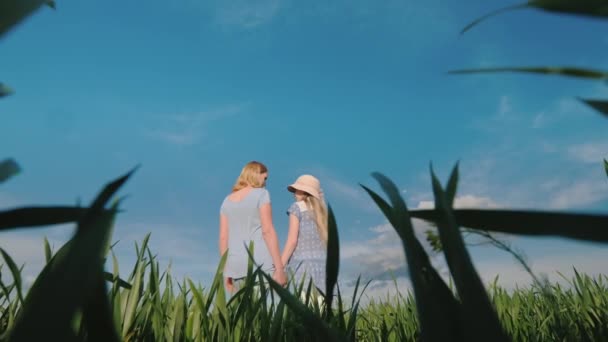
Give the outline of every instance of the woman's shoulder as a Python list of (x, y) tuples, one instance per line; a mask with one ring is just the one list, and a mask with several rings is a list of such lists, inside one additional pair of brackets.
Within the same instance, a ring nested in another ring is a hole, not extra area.
[(258, 188), (255, 187), (251, 189), (251, 192), (254, 193), (264, 194), (265, 193), (269, 193), (267, 189), (263, 187), (260, 187)]

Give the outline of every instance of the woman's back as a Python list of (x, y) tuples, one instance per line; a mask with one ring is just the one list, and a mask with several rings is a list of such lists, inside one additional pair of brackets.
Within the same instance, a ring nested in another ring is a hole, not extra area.
[(265, 244), (262, 234), (262, 227), (260, 217), (259, 208), (263, 205), (270, 202), (270, 197), (268, 191), (263, 188), (251, 188), (240, 190), (227, 196), (224, 200), (221, 206), (220, 212), (227, 217), (229, 229), (228, 236), (228, 256), (224, 272), (225, 277), (240, 278), (246, 276), (249, 257), (246, 250), (252, 240), (254, 246), (254, 257), (256, 264), (263, 265), (262, 269), (269, 270), (272, 268), (272, 259)]

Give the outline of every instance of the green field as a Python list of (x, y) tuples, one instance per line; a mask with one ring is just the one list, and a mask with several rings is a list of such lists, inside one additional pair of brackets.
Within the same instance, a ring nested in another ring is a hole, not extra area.
[[(231, 297), (224, 293), (220, 274), (207, 286), (196, 283), (189, 279), (181, 280), (174, 279), (168, 270), (159, 270), (159, 264), (149, 247), (147, 237), (138, 249), (138, 257), (128, 277), (121, 281), (116, 259), (111, 255), (115, 267), (112, 275), (108, 274), (110, 307), (113, 321), (122, 340), (130, 341), (275, 341), (316, 340), (323, 338), (320, 330), (311, 329), (311, 324), (293, 311), (289, 305), (265, 285), (255, 287), (250, 284)], [(568, 280), (568, 286), (551, 285), (545, 290), (538, 286), (508, 291), (494, 284), (488, 287), (488, 293), (505, 331), (517, 341), (600, 341), (608, 339), (608, 284), (606, 275), (595, 278), (576, 273), (574, 278)], [(420, 336), (419, 325), (413, 294), (409, 292), (372, 300), (364, 306), (357, 307), (364, 285), (360, 284), (356, 299), (345, 301), (339, 293), (333, 304), (333, 314), (329, 318), (315, 300), (308, 302), (309, 311), (321, 322), (325, 322), (335, 331), (351, 340), (366, 341), (414, 341)], [(3, 284), (0, 299), (0, 333), (10, 332), (23, 306), (16, 283)], [(87, 339), (86, 325), (80, 311), (72, 321), (73, 332), (82, 339)], [(293, 286), (289, 288), (304, 299), (307, 288)], [(252, 269), (251, 278), (259, 280), (262, 275)], [(47, 310), (47, 314), (52, 315), (53, 310)]]

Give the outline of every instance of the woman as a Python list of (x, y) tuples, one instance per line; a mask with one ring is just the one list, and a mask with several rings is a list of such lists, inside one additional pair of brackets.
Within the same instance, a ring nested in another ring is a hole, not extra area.
[(289, 264), (289, 268), (294, 277), (297, 284), (303, 280), (307, 282), (303, 277), (311, 278), (314, 285), (321, 293), (325, 293), (325, 279), (326, 275), (325, 271), (327, 250), (328, 212), (322, 193), (319, 180), (312, 175), (302, 175), (292, 184), (288, 186), (288, 191), (294, 193), (295, 201), (290, 207), (287, 212), (289, 216), (289, 230), (287, 240), (282, 255), (282, 264)]
[(273, 280), (284, 286), (287, 281), (280, 255), (278, 240), (272, 221), (272, 213), (269, 192), (264, 188), (268, 175), (268, 171), (265, 165), (259, 162), (251, 161), (244, 166), (231, 192), (223, 201), (220, 211), (220, 224), (219, 251), (222, 256), (228, 249), (228, 255), (224, 270), (225, 284), (228, 291), (232, 293), (238, 290), (247, 274), (247, 268), (249, 257), (246, 249), (252, 241), (254, 246), (253, 256), (256, 264), (261, 265), (263, 270), (269, 273), (273, 271)]

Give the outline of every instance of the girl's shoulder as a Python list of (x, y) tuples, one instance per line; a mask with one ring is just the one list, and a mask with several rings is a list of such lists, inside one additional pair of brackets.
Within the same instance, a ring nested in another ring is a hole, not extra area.
[(301, 214), (307, 211), (308, 211), (307, 204), (303, 201), (296, 201), (298, 202), (293, 202), (286, 212), (289, 214), (293, 214), (297, 216), (299, 218)]
[(293, 204), (296, 206), (297, 206), (301, 213), (302, 212), (308, 211), (308, 208), (305, 202), (303, 201), (298, 201)]

